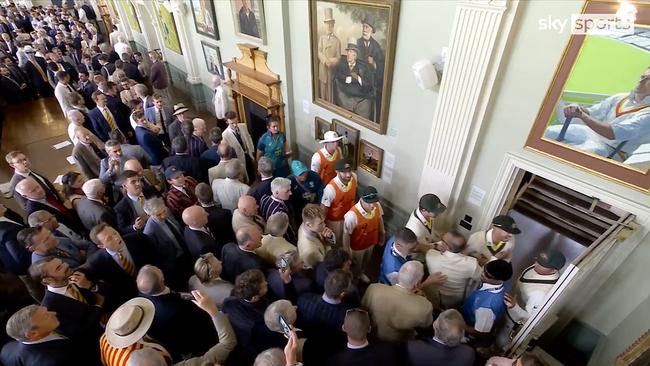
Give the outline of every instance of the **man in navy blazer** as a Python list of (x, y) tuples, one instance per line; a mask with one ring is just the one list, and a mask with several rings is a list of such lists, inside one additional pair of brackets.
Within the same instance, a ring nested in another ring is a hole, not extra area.
[(182, 136), (178, 136), (171, 141), (172, 150), (175, 154), (164, 159), (163, 162), (163, 168), (166, 169), (171, 166), (175, 166), (177, 169), (194, 178), (198, 181), (207, 181), (207, 171), (204, 172), (201, 168), (200, 158), (191, 156), (188, 153), (188, 148), (186, 139)]
[(133, 233), (122, 236), (114, 229), (105, 223), (101, 223), (94, 227), (90, 234), (90, 238), (100, 249), (88, 259), (87, 267), (87, 278), (94, 282), (101, 280), (105, 282), (105, 298), (104, 307), (108, 313), (114, 310), (126, 301), (138, 295), (135, 279), (138, 270), (146, 264), (159, 264), (154, 249), (146, 235), (139, 233)]
[(168, 156), (168, 152), (165, 148), (161, 139), (153, 132), (146, 127), (145, 126), (145, 119), (142, 111), (137, 111), (133, 114), (136, 124), (135, 134), (138, 144), (142, 146), (151, 159), (151, 165), (161, 165), (164, 159)]
[(186, 225), (184, 233), (185, 242), (192, 256), (192, 260), (196, 261), (201, 255), (209, 252), (214, 254), (219, 259), (221, 259), (221, 252), (224, 244), (217, 243), (212, 234), (207, 227), (208, 221), (208, 213), (202, 207), (194, 205), (187, 208), (183, 211), (182, 216), (183, 221)]
[(96, 105), (96, 107), (89, 111), (89, 115), (93, 129), (102, 141), (107, 141), (109, 138), (109, 133), (113, 130), (118, 129), (122, 132), (124, 136), (128, 136), (131, 129), (128, 119), (123, 118), (121, 111), (109, 108), (108, 105), (108, 100), (106, 96), (98, 90), (92, 93), (92, 98)]
[(141, 232), (147, 220), (147, 216), (143, 207), (145, 199), (142, 188), (142, 181), (139, 175), (135, 171), (126, 170), (119, 176), (119, 181), (125, 194), (119, 202), (115, 205), (114, 210), (116, 217), (118, 230), (123, 234), (134, 232)]
[(217, 242), (222, 246), (228, 243), (235, 241), (235, 238), (232, 226), (232, 213), (231, 211), (217, 206), (213, 198), (213, 192), (211, 188), (207, 183), (201, 182), (195, 188), (195, 194), (199, 202), (199, 205), (208, 213), (208, 221), (207, 226)]
[(5, 366), (22, 366), (26, 365), (53, 366), (69, 365), (74, 366), (91, 365), (94, 361), (90, 358), (71, 340), (56, 332), (59, 322), (55, 312), (49, 311), (44, 306), (30, 305), (19, 310), (10, 317), (7, 322), (7, 332), (15, 341), (5, 344), (0, 354), (0, 362)]
[(166, 143), (169, 143), (169, 134), (168, 136), (169, 126), (174, 120), (173, 112), (171, 108), (165, 105), (162, 96), (158, 94), (154, 94), (152, 98), (153, 100), (153, 106), (144, 108), (144, 113), (145, 119), (161, 128), (160, 135)]

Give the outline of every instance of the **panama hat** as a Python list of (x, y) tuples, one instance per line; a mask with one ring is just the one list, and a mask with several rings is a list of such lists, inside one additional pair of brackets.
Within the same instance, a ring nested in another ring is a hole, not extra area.
[(179, 114), (185, 113), (185, 112), (189, 111), (189, 108), (185, 107), (183, 103), (179, 103), (179, 104), (174, 105), (173, 115), (175, 116)]
[(337, 135), (339, 134), (335, 131), (328, 131), (324, 133), (324, 139), (319, 142), (322, 143), (335, 142), (340, 140), (344, 137)]
[(147, 299), (142, 297), (138, 297), (130, 300), (119, 307), (110, 317), (106, 326), (106, 340), (112, 346), (118, 348), (125, 348), (139, 341), (148, 331), (152, 323), (155, 313), (155, 308), (153, 303)]

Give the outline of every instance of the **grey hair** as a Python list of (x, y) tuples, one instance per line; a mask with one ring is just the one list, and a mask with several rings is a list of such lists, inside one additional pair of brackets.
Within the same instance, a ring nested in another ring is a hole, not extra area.
[(134, 89), (134, 90), (138, 96), (143, 96), (147, 95), (148, 91), (148, 89), (146, 85), (142, 84), (137, 84), (133, 87)]
[(290, 301), (286, 300), (277, 300), (268, 306), (264, 313), (264, 321), (268, 329), (272, 331), (281, 333), (283, 330), (281, 325), (279, 321), (279, 317), (282, 316), (290, 326), (294, 324), (296, 319), (296, 311), (293, 305)]
[(284, 353), (280, 348), (272, 348), (266, 350), (259, 354), (255, 359), (253, 366), (285, 366), (286, 360)]
[(76, 123), (85, 121), (84, 120), (84, 117), (82, 113), (79, 111), (75, 109), (74, 109), (67, 111), (67, 118), (71, 121)]
[(34, 313), (38, 310), (39, 306), (37, 305), (29, 305), (15, 312), (8, 320), (6, 326), (6, 331), (9, 336), (18, 341), (26, 341), (26, 333), (33, 329), (32, 320)]
[(465, 322), (460, 312), (454, 309), (450, 309), (443, 311), (433, 323), (433, 330), (434, 328), (436, 338), (438, 339), (446, 345), (452, 347), (459, 345), (464, 335)]
[(236, 162), (230, 162), (226, 164), (225, 171), (227, 177), (231, 179), (238, 179), (240, 175), (240, 164)]
[(273, 214), (268, 218), (265, 229), (266, 234), (270, 234), (276, 237), (282, 237), (286, 233), (289, 223), (289, 219), (287, 214), (283, 212), (278, 212)]
[[(28, 223), (30, 227), (36, 227), (40, 226), (44, 223), (51, 217), (53, 216), (52, 214), (45, 210), (39, 210), (32, 213), (28, 216)], [(47, 218), (46, 220), (46, 216), (47, 214)]]
[(165, 204), (161, 197), (154, 197), (149, 199), (148, 199), (144, 202), (143, 207), (142, 207), (145, 212), (148, 215), (154, 215), (155, 212), (162, 207), (165, 207)]
[(421, 280), (424, 274), (423, 265), (422, 263), (414, 260), (405, 263), (400, 269), (398, 275), (398, 279), (397, 283), (402, 287), (409, 289), (414, 289)]
[(126, 366), (167, 366), (167, 363), (161, 354), (157, 351), (150, 347), (146, 347), (141, 349), (133, 351), (130, 355), (127, 362)]
[(165, 287), (164, 284), (164, 278), (159, 268), (155, 266), (151, 265), (144, 265), (139, 271), (137, 275), (136, 282), (138, 290), (142, 293), (146, 295), (152, 295), (157, 294), (163, 291)]
[(87, 181), (83, 184), (81, 188), (84, 193), (87, 197), (96, 198), (96, 194), (97, 192), (100, 188), (104, 188), (104, 183), (99, 179), (95, 178)]
[(264, 177), (271, 177), (274, 169), (274, 165), (272, 160), (269, 157), (263, 156), (258, 160), (258, 172)]
[(288, 179), (283, 177), (277, 177), (272, 180), (271, 185), (271, 193), (275, 193), (284, 188), (292, 186), (291, 185), (291, 180)]

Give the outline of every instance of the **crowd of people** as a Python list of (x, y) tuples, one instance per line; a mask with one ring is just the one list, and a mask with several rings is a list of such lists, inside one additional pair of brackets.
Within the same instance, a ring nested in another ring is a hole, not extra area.
[[(559, 251), (542, 252), (519, 279), (532, 289), (519, 298), (506, 293), (504, 284), (514, 275), (510, 261), (519, 229), (512, 216), (496, 216), (490, 227), (467, 238), (455, 231), (438, 234), (434, 220), (447, 209), (435, 194), (424, 194), (404, 226), (392, 234), (386, 232), (379, 192), (373, 186), (359, 187), (351, 162), (342, 158), (337, 132), (328, 131), (308, 165), (295, 158), (277, 117), (267, 117), (267, 131), (255, 145), (246, 126), (230, 108), (220, 79), (214, 80), (216, 119), (228, 127), (210, 127), (181, 103), (173, 103), (164, 65), (158, 52), (149, 53), (151, 64), (131, 49), (117, 29), (108, 38), (97, 31), (91, 6), (21, 8), (11, 5), (0, 10), (2, 88), (7, 99), (17, 102), (54, 95), (70, 124), (68, 130), (78, 171), (64, 173), (60, 190), (43, 173), (33, 170), (29, 156), (20, 151), (9, 151), (5, 160), (14, 171), (10, 186), (22, 214), (0, 205), (0, 256), (3, 306), (1, 318), (7, 329), (1, 340), (1, 365), (100, 365), (111, 366), (206, 365), (218, 364), (271, 366), (290, 365), (470, 365), (504, 345), (515, 327), (534, 313), (566, 261)], [(543, 365), (537, 357), (527, 352), (517, 359), (485, 357), (489, 365)]]

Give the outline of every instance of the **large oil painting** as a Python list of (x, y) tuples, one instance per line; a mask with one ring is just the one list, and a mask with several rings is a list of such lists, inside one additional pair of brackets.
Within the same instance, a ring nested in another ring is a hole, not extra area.
[(219, 34), (213, 0), (191, 0), (192, 9), (196, 32), (202, 35), (210, 37), (216, 40), (219, 40)]
[(179, 54), (182, 54), (182, 52), (173, 14), (165, 7), (167, 6), (161, 4), (159, 7), (159, 24), (161, 33), (163, 37), (164, 44), (166, 48)]

